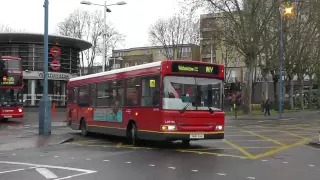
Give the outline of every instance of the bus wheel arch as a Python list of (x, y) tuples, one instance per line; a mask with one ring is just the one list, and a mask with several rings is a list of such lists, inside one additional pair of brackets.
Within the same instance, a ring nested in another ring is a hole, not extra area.
[(137, 145), (138, 141), (138, 135), (137, 137), (138, 128), (135, 121), (136, 120), (130, 119), (128, 123), (126, 131), (128, 140), (130, 144), (135, 145)]

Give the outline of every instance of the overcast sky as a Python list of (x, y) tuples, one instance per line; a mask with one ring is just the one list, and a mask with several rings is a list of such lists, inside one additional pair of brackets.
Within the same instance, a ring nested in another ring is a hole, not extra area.
[[(147, 32), (150, 25), (160, 17), (168, 17), (178, 12), (179, 7), (177, 0), (124, 0), (129, 4), (121, 6), (111, 6), (112, 13), (108, 13), (107, 16), (108, 21), (112, 22), (116, 29), (120, 32), (126, 35), (126, 39), (124, 48), (136, 47), (149, 45)], [(23, 29), (29, 32), (43, 33), (44, 17), (44, 10), (43, 6), (44, 0), (1, 0), (0, 4), (1, 8), (0, 15), (0, 24), (4, 24), (16, 29)], [(55, 33), (57, 23), (62, 21), (71, 13), (78, 8), (85, 10), (93, 11), (98, 8), (104, 8), (95, 6), (81, 5), (79, 0), (49, 0), (49, 33)], [(104, 0), (93, 0), (92, 2), (99, 4), (103, 4)], [(109, 4), (116, 3), (118, 0), (110, 0), (106, 2)]]

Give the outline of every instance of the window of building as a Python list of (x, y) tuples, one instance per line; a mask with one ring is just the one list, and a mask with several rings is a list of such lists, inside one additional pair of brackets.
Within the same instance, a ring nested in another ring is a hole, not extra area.
[(97, 84), (97, 102), (96, 102), (98, 107), (101, 106), (107, 106), (109, 105), (110, 93), (108, 86), (109, 88), (109, 86), (108, 82), (105, 82)]
[(116, 80), (118, 81), (113, 81), (112, 83), (112, 87), (109, 89), (112, 89), (112, 91), (110, 106), (115, 107), (123, 107), (124, 103), (124, 80)]
[(151, 76), (149, 77), (143, 77), (142, 80), (142, 89), (141, 102), (141, 106), (144, 107), (159, 107), (160, 99), (160, 77), (158, 76)]
[(126, 106), (137, 106), (139, 105), (140, 95), (140, 86), (141, 78), (139, 77), (135, 77), (137, 78), (132, 78), (127, 80), (127, 84), (126, 99)]
[(84, 85), (79, 87), (79, 92), (78, 105), (84, 107), (88, 107), (90, 103), (89, 89), (89, 85)]
[(191, 48), (189, 47), (185, 47), (183, 48), (182, 49), (182, 57), (190, 57), (191, 53)]

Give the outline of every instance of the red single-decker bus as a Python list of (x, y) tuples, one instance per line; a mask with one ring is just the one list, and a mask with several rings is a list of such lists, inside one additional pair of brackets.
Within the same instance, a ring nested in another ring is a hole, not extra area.
[(0, 118), (2, 121), (6, 121), (10, 118), (23, 118), (24, 116), (23, 99), (22, 89), (23, 91), (23, 73), (21, 61), (21, 58), (16, 57), (12, 56), (0, 56), (0, 58), (4, 63), (4, 70), (7, 72), (7, 76), (3, 76), (3, 78), (0, 84)]
[(215, 139), (224, 139), (224, 131), (225, 115), (223, 111), (223, 96), (224, 66), (222, 65), (196, 61), (174, 60), (167, 60), (165, 61), (151, 63), (104, 72), (73, 78), (68, 81), (68, 97), (67, 114), (68, 126), (74, 129), (81, 130), (82, 134), (86, 135), (90, 132), (94, 132), (120, 136), (126, 136), (132, 144), (136, 144), (139, 139), (169, 141), (180, 140), (187, 144), (192, 140)]

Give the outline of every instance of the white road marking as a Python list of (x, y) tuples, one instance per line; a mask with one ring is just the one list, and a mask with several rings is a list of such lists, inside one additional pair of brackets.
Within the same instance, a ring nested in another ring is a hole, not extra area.
[(125, 163), (130, 164), (132, 162), (127, 162)]
[(249, 179), (255, 179), (255, 177), (246, 177)]
[(266, 162), (269, 160), (262, 160), (260, 161)]
[(105, 162), (109, 162), (111, 160), (102, 160)]
[(81, 173), (69, 176), (56, 179), (54, 180), (58, 180), (69, 179), (78, 176), (89, 174), (96, 173), (97, 171), (83, 169), (67, 167), (59, 166), (44, 165), (38, 164), (25, 163), (19, 162), (1, 161), (0, 160), (0, 164), (9, 164), (18, 165), (31, 166), (33, 168), (45, 168), (60, 169), (72, 171), (76, 171), (81, 172)]
[(60, 156), (54, 156), (54, 158), (58, 158)]
[(43, 157), (45, 155), (40, 155), (40, 157)]
[(12, 156), (16, 156), (16, 154), (12, 154)]
[(155, 165), (154, 164), (150, 164), (149, 166), (154, 167)]
[(23, 170), (33, 169), (37, 167), (30, 167), (32, 168), (18, 169), (6, 171), (4, 171), (0, 172), (0, 174), (3, 174), (12, 172), (25, 171)]
[(283, 162), (284, 164), (288, 164), (288, 162)]
[(223, 176), (227, 175), (224, 173), (217, 173), (217, 175)]
[(167, 167), (170, 169), (177, 169), (174, 167)]
[(198, 170), (190, 170), (193, 172), (198, 172)]
[(90, 160), (92, 159), (85, 159), (89, 161)]
[(73, 160), (74, 158), (73, 157), (69, 158)]
[(312, 167), (316, 166), (311, 164), (308, 166)]
[(53, 179), (58, 178), (56, 175), (47, 169), (45, 168), (36, 168), (36, 171), (40, 173), (42, 175), (47, 179)]

